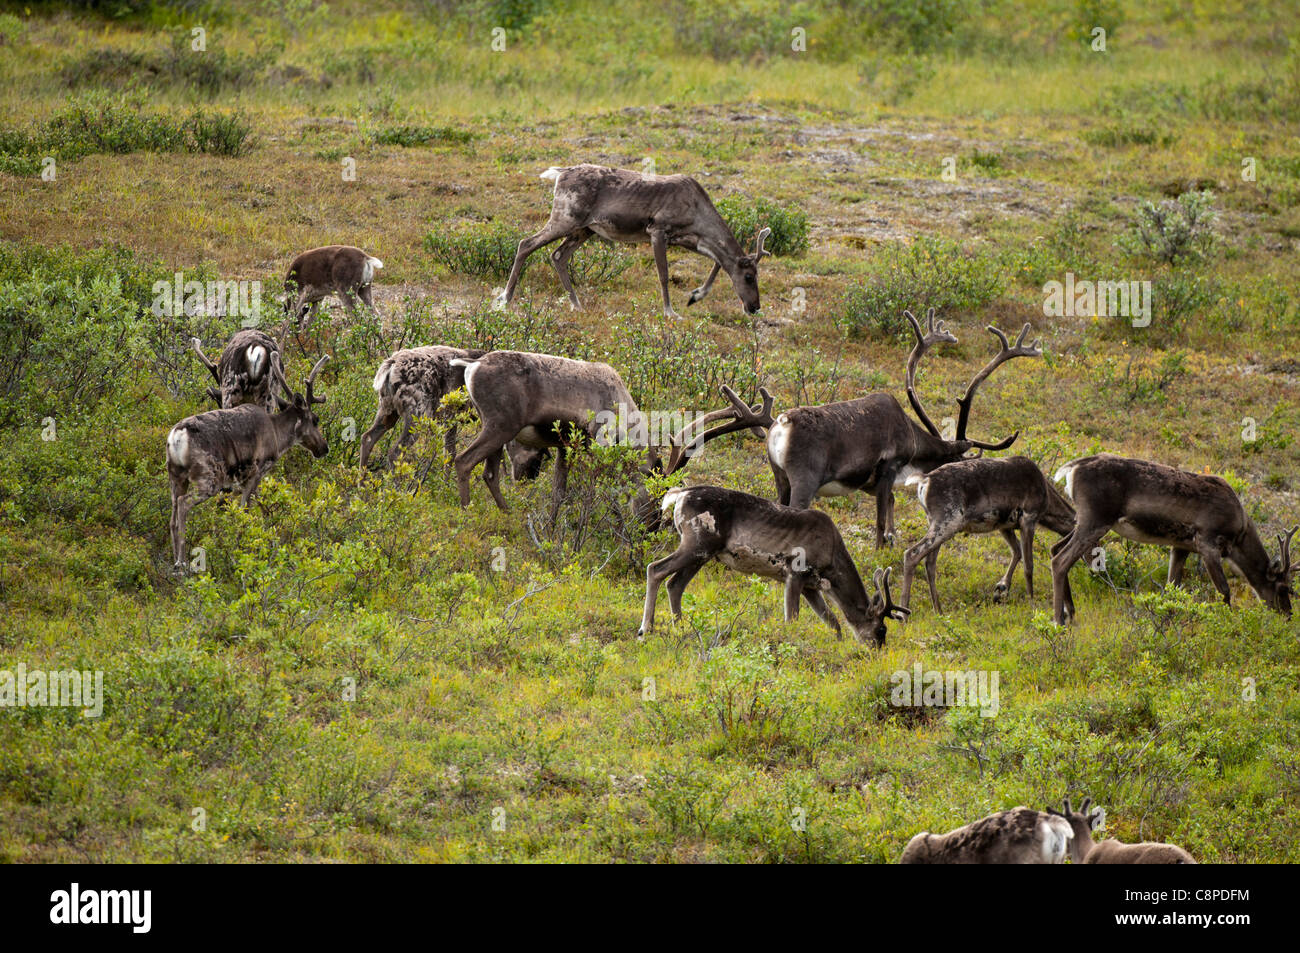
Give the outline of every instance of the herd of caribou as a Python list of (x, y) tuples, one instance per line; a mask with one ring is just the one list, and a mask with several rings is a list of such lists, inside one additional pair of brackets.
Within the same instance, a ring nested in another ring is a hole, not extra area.
[[(914, 381), (920, 360), (933, 346), (958, 340), (930, 310), (925, 323), (905, 313), (916, 340), (906, 365), (906, 393), (914, 418), (888, 393), (773, 413), (773, 397), (760, 387), (761, 403), (749, 405), (727, 387), (721, 388), (730, 406), (704, 416), (674, 435), (666, 448), (647, 446), (643, 473), (673, 474), (713, 438), (747, 429), (764, 439), (776, 489), (775, 501), (718, 486), (670, 489), (657, 507), (640, 488), (634, 502), (639, 516), (653, 527), (669, 517), (681, 541), (674, 553), (649, 565), (641, 633), (651, 631), (659, 587), (666, 581), (672, 612), (680, 617), (682, 593), (696, 573), (713, 558), (733, 569), (782, 581), (786, 621), (796, 617), (802, 600), (839, 636), (841, 630), (826, 598), (838, 606), (858, 640), (882, 646), (888, 620), (906, 620), (915, 570), (924, 561), (932, 604), (940, 609), (935, 570), (939, 548), (958, 533), (1002, 533), (1012, 559), (995, 589), (995, 599), (1006, 598), (1017, 565), (1022, 564), (1028, 597), (1033, 599), (1033, 538), (1039, 524), (1061, 537), (1051, 548), (1054, 619), (1060, 625), (1076, 615), (1067, 572), (1111, 530), (1131, 540), (1170, 548), (1168, 583), (1179, 583), (1188, 553), (1196, 552), (1226, 603), (1231, 598), (1223, 563), (1234, 567), (1268, 606), (1290, 616), (1293, 573), (1289, 549), (1296, 528), (1279, 536), (1280, 554), (1271, 559), (1237, 495), (1222, 478), (1104, 453), (1070, 461), (1050, 479), (1027, 457), (985, 458), (983, 452), (1006, 450), (1020, 434), (989, 443), (967, 436), (971, 408), (979, 386), (1007, 360), (1042, 355), (1038, 343), (1027, 344), (1028, 323), (1015, 340), (989, 326), (999, 349), (965, 388), (951, 440), (936, 427), (920, 401)], [(360, 463), (366, 469), (374, 444), (400, 421), (404, 426), (388, 455), (390, 464), (409, 443), (413, 418), (434, 415), (445, 395), (463, 386), (482, 424), (478, 436), (457, 455), (454, 427), (446, 435), (462, 505), (469, 505), (472, 472), (478, 467), (497, 506), (507, 508), (498, 483), (507, 456), (515, 479), (535, 479), (548, 455), (555, 454), (552, 513), (565, 498), (569, 447), (610, 436), (601, 420), (635, 420), (641, 412), (619, 375), (611, 366), (546, 354), (431, 346), (400, 350), (382, 362), (372, 383), (380, 403), (373, 423), (361, 438)], [(761, 229), (747, 253), (695, 179), (580, 165), (542, 173), (555, 186), (551, 218), (541, 230), (521, 242), (498, 306), (509, 307), (528, 256), (559, 240), (549, 259), (574, 309), (580, 307), (567, 267), (572, 254), (592, 236), (623, 243), (651, 244), (667, 315), (671, 316), (666, 248), (686, 248), (712, 260), (714, 268), (687, 304), (707, 295), (719, 271), (726, 270), (747, 314), (759, 311), (758, 267), (770, 229)], [(193, 344), (217, 384), (208, 392), (220, 407), (176, 423), (167, 437), (166, 459), (172, 492), (171, 537), (176, 568), (186, 568), (185, 521), (194, 504), (239, 486), (245, 506), (263, 475), (296, 443), (322, 458), (329, 449), (312, 405), (325, 401), (313, 388), (324, 357), (309, 371), (301, 393), (288, 386), (277, 341), (255, 328), (234, 334), (215, 363)], [(1069, 811), (1065, 815), (1016, 807), (945, 835), (917, 834), (903, 857), (908, 862), (998, 860), (1095, 862), (1135, 857), (1111, 840), (1092, 846), (1097, 816)], [(876, 570), (870, 595), (833, 519), (810, 507), (815, 497), (865, 491), (876, 498), (876, 546), (892, 545), (894, 488), (913, 487), (928, 518), (927, 534), (904, 553), (901, 604), (890, 596), (890, 569)], [(304, 326), (327, 295), (337, 295), (353, 314), (357, 298), (371, 306), (371, 285), (383, 262), (352, 246), (327, 246), (297, 256), (286, 275), (285, 322)], [(1143, 856), (1182, 861), (1188, 855), (1165, 845), (1130, 845)]]

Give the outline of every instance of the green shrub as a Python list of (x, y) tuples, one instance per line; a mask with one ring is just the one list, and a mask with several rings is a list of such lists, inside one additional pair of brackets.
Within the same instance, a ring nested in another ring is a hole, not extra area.
[(781, 206), (763, 198), (751, 201), (741, 195), (728, 195), (717, 201), (716, 206), (734, 235), (747, 253), (752, 252), (756, 235), (763, 226), (773, 229), (765, 244), (766, 250), (776, 256), (798, 256), (803, 254), (808, 248), (809, 226), (807, 214), (798, 208)]
[(115, 96), (104, 93), (95, 93), (75, 98), (41, 125), (29, 131), (10, 128), (0, 130), (0, 151), (11, 164), (18, 158), (29, 161), (48, 155), (64, 161), (71, 161), (93, 154), (126, 154), (143, 151), (207, 153), (230, 156), (240, 155), (251, 149), (251, 125), (242, 113), (215, 113), (199, 108), (181, 120), (167, 114), (144, 112), (142, 96)]
[[(524, 235), (502, 221), (442, 221), (425, 237), (424, 246), (434, 259), (451, 271), (486, 280), (501, 281), (509, 275), (520, 241)], [(632, 257), (618, 246), (594, 238), (576, 252), (570, 261), (570, 274), (576, 285), (598, 285), (614, 279), (632, 264)], [(529, 261), (544, 259), (544, 252), (539, 251)]]
[(1145, 200), (1139, 207), (1132, 224), (1130, 233), (1119, 240), (1120, 246), (1134, 254), (1148, 256), (1172, 266), (1184, 260), (1198, 260), (1205, 257), (1213, 247), (1215, 237), (1211, 226), (1215, 216), (1212, 195), (1207, 191), (1184, 193), (1175, 200), (1166, 200), (1156, 204)]
[(835, 321), (845, 333), (882, 338), (905, 338), (909, 333), (903, 312), (908, 309), (919, 315), (930, 307), (945, 313), (973, 312), (995, 300), (1007, 286), (1008, 275), (998, 259), (987, 251), (967, 249), (948, 239), (921, 237), (909, 244), (885, 245), (871, 262), (869, 279), (847, 292)]
[(405, 147), (441, 144), (461, 145), (471, 142), (477, 136), (473, 132), (449, 126), (437, 126), (405, 124), (399, 125), (384, 126), (372, 131), (371, 140), (377, 144), (401, 146)]

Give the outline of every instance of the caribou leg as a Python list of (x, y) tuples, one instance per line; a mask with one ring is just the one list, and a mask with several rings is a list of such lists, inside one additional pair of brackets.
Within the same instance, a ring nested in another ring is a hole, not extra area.
[(838, 620), (830, 609), (820, 591), (815, 588), (805, 588), (803, 594), (812, 609), (825, 624), (834, 631), (837, 640), (841, 640), (843, 636)]
[(668, 586), (670, 599), (675, 617), (680, 617), (680, 601), (682, 593), (690, 580), (708, 560), (708, 556), (701, 557), (695, 545), (687, 546), (685, 539), (676, 551), (665, 558), (652, 563), (647, 568), (647, 589), (642, 621), (639, 634), (643, 635), (652, 631), (658, 590), (664, 580), (672, 576)]
[(1111, 528), (1111, 523), (1099, 526), (1078, 525), (1073, 533), (1053, 546), (1052, 570), (1053, 578), (1053, 610), (1055, 624), (1064, 625), (1068, 613), (1070, 619), (1074, 617), (1074, 605), (1069, 593), (1068, 574), (1071, 567), (1086, 553), (1090, 551)]
[(538, 249), (574, 231), (574, 225), (570, 223), (561, 223), (552, 219), (538, 232), (520, 241), (506, 286), (494, 302), (496, 306), (503, 307), (509, 304), (513, 297), (524, 266), (528, 257)]
[(668, 265), (666, 253), (668, 244), (666, 235), (662, 229), (652, 228), (649, 232), (656, 265), (660, 281), (663, 300), (663, 316), (671, 318), (676, 318), (680, 317), (672, 307), (669, 294), (669, 278)]
[(1008, 596), (1015, 569), (1019, 564), (1021, 557), (1021, 547), (1014, 530), (1010, 529), (1002, 529), (1001, 533), (1011, 550), (1012, 555), (1011, 560), (1002, 578), (995, 587), (994, 594), (994, 601), (999, 602)]
[(702, 285), (693, 290), (688, 299), (687, 305), (688, 307), (701, 300), (709, 293), (713, 284), (721, 269), (721, 264), (715, 262), (708, 276)]
[[(468, 507), (470, 498), (470, 476), (477, 465), (498, 454), (515, 434), (485, 426), (479, 436), (454, 460), (461, 507)], [(489, 488), (498, 507), (503, 511), (509, 511), (497, 485), (489, 484)]]
[(1187, 557), (1191, 553), (1187, 550), (1171, 546), (1167, 580), (1167, 586), (1176, 586), (1181, 584), (1182, 578)]
[(1028, 601), (1032, 605), (1034, 596), (1033, 587), (1033, 541), (1036, 525), (1033, 519), (1026, 517), (1021, 520), (1020, 532), (1023, 563), (1023, 568), (1026, 584)]
[(1198, 535), (1194, 540), (1197, 552), (1213, 583), (1222, 596), (1226, 605), (1230, 604), (1231, 594), (1230, 588), (1223, 568), (1219, 551), (1207, 542), (1201, 539)]
[(584, 230), (568, 235), (564, 240), (550, 255), (550, 259), (563, 288), (568, 295), (573, 310), (583, 310), (572, 285), (568, 265), (573, 254), (595, 234), (589, 228)]

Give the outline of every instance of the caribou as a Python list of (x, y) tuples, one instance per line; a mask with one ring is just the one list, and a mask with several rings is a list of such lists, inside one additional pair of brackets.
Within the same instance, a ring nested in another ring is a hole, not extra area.
[(1136, 542), (1170, 547), (1167, 584), (1179, 585), (1188, 553), (1196, 552), (1227, 605), (1232, 596), (1224, 571), (1224, 562), (1238, 570), (1267, 606), (1289, 617), (1291, 613), (1292, 576), (1300, 567), (1292, 567), (1289, 548), (1297, 527), (1277, 536), (1280, 556), (1270, 559), (1255, 527), (1229, 483), (1217, 476), (1192, 473), (1152, 462), (1104, 453), (1067, 462), (1055, 473), (1055, 481), (1064, 483), (1066, 496), (1071, 500), (1077, 513), (1075, 530), (1052, 547), (1053, 602), (1054, 620), (1059, 625), (1076, 616), (1068, 574), (1075, 562), (1093, 550), (1110, 530)]
[(190, 509), (223, 490), (242, 484), (241, 504), (247, 506), (263, 477), (290, 448), (300, 443), (317, 458), (323, 458), (329, 450), (312, 405), (325, 402), (326, 397), (314, 394), (313, 382), (329, 355), (320, 358), (304, 381), (305, 393), (295, 392), (286, 384), (278, 353), (273, 355), (271, 372), (284, 396), (276, 395), (277, 413), (270, 413), (260, 405), (248, 404), (206, 412), (183, 419), (170, 430), (166, 443), (166, 459), (172, 498), (170, 528), (175, 570), (185, 571), (185, 525)]
[(570, 278), (568, 263), (574, 253), (592, 237), (629, 244), (650, 242), (658, 271), (665, 317), (679, 317), (670, 301), (667, 247), (682, 247), (711, 259), (715, 263), (706, 281), (689, 295), (688, 307), (706, 296), (721, 269), (729, 275), (746, 313), (753, 314), (759, 311), (758, 264), (767, 253), (763, 245), (772, 229), (764, 227), (756, 234), (753, 252), (747, 255), (701, 185), (685, 174), (663, 176), (586, 164), (549, 168), (539, 176), (554, 183), (553, 203), (549, 221), (540, 231), (521, 240), (505, 287), (494, 301), (496, 307), (509, 306), (528, 256), (559, 239), (564, 239), (549, 257), (573, 310), (582, 308)]
[(1094, 841), (1092, 833), (1104, 826), (1105, 814), (1100, 808), (1089, 810), (1091, 799), (1086, 797), (1077, 812), (1072, 809), (1070, 800), (1065, 798), (1063, 813), (1048, 808), (1048, 813), (1061, 818), (1070, 825), (1073, 833), (1069, 848), (1071, 862), (1077, 864), (1195, 864), (1196, 862), (1188, 852), (1177, 845), (1155, 842), (1127, 844), (1112, 838)]
[(375, 272), (383, 268), (383, 261), (353, 246), (331, 245), (309, 250), (297, 256), (290, 265), (285, 278), (286, 296), (284, 302), (285, 316), (296, 320), (298, 329), (302, 330), (318, 312), (320, 301), (332, 294), (340, 299), (352, 317), (357, 317), (356, 297), (372, 308), (371, 288)]
[[(374, 445), (401, 420), (403, 428), (387, 454), (387, 464), (392, 465), (404, 449), (414, 443), (411, 427), (416, 417), (435, 417), (444, 398), (450, 393), (464, 387), (464, 364), (452, 364), (454, 360), (475, 361), (489, 352), (436, 345), (397, 350), (382, 362), (373, 380), (373, 388), (378, 398), (378, 405), (372, 426), (361, 436), (359, 466), (366, 470)], [(516, 481), (536, 479), (550, 451), (529, 449), (512, 440), (504, 448), (512, 463), (512, 476)], [(458, 428), (453, 419), (444, 436), (444, 449), (449, 462), (455, 457)]]
[[(466, 391), (483, 424), (479, 435), (454, 461), (461, 506), (470, 504), (470, 474), (483, 462), (483, 479), (499, 509), (509, 509), (499, 487), (499, 462), (502, 450), (512, 440), (533, 451), (555, 450), (556, 458), (551, 513), (553, 519), (565, 495), (569, 467), (568, 446), (586, 440), (625, 442), (643, 417), (618, 373), (608, 365), (531, 352), (492, 351), (477, 359), (453, 358), (449, 364), (463, 370)], [(672, 451), (665, 465), (653, 443), (647, 439), (645, 473), (676, 473), (708, 440), (743, 429), (756, 429), (770, 419), (772, 396), (763, 389), (764, 408), (746, 406), (729, 387), (721, 389), (732, 405), (690, 422), (669, 440)], [(635, 506), (653, 526), (658, 516), (641, 493)], [(685, 440), (687, 432), (721, 419), (730, 421)]]
[(191, 339), (193, 348), (214, 379), (216, 386), (207, 388), (207, 394), (219, 407), (228, 409), (245, 404), (256, 404), (270, 411), (275, 409), (275, 394), (271, 371), (272, 361), (279, 356), (279, 348), (275, 341), (260, 330), (245, 327), (234, 334), (215, 363), (204, 354), (201, 340), (196, 337)]
[(970, 409), (979, 386), (1002, 364), (1014, 358), (1042, 356), (1038, 342), (1024, 344), (1030, 328), (1026, 323), (1013, 345), (1002, 331), (992, 325), (986, 329), (999, 340), (1000, 350), (970, 382), (958, 404), (959, 410), (954, 440), (944, 437), (925, 411), (915, 388), (915, 375), (920, 359), (934, 344), (957, 341), (930, 308), (926, 330), (909, 310), (905, 313), (916, 339), (907, 363), (906, 386), (908, 399), (920, 423), (910, 419), (891, 394), (879, 393), (848, 401), (795, 408), (780, 414), (768, 429), (766, 448), (781, 503), (799, 509), (809, 508), (815, 496), (839, 496), (859, 490), (875, 494), (877, 507), (876, 546), (892, 545), (894, 537), (893, 489), (914, 474), (924, 474), (944, 464), (962, 459), (970, 450), (1004, 450), (1017, 439), (1019, 431), (995, 444), (967, 438)]
[(929, 518), (925, 537), (905, 552), (902, 593), (902, 604), (910, 607), (910, 593), (916, 567), (924, 560), (932, 603), (936, 612), (942, 611), (936, 585), (937, 558), (940, 547), (959, 533), (979, 534), (999, 531), (1011, 549), (1011, 561), (993, 593), (996, 602), (1008, 595), (1015, 568), (1022, 561), (1028, 599), (1033, 602), (1033, 540), (1038, 524), (1063, 537), (1074, 529), (1074, 509), (1033, 461), (1020, 455), (1007, 458), (973, 458), (945, 464), (924, 475), (910, 475), (906, 485), (915, 486), (919, 502)]
[(647, 567), (647, 588), (640, 632), (643, 636), (652, 630), (659, 587), (666, 580), (673, 617), (681, 618), (681, 598), (688, 584), (705, 564), (714, 559), (733, 570), (781, 580), (784, 585), (784, 615), (787, 623), (797, 617), (802, 597), (819, 617), (841, 639), (840, 626), (822, 594), (826, 594), (839, 606), (855, 637), (861, 642), (884, 646), (887, 619), (905, 619), (908, 610), (893, 603), (889, 588), (889, 569), (877, 570), (873, 577), (878, 593), (869, 597), (856, 566), (833, 520), (821, 511), (793, 509), (743, 492), (710, 486), (669, 489), (661, 503), (662, 513), (672, 512), (672, 525), (681, 536), (677, 551)]
[(901, 858), (902, 864), (1060, 864), (1064, 862), (1075, 834), (1070, 823), (1055, 812), (1042, 812), (1023, 806), (995, 813), (944, 834), (933, 834), (925, 830), (911, 838)]

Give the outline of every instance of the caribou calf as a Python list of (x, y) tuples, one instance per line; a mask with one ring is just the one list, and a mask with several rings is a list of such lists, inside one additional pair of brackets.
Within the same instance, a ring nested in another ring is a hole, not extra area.
[(1270, 560), (1256, 529), (1230, 485), (1218, 476), (1198, 474), (1142, 460), (1103, 454), (1074, 460), (1062, 466), (1055, 475), (1078, 512), (1075, 531), (1052, 547), (1054, 621), (1059, 625), (1076, 616), (1068, 574), (1075, 562), (1093, 550), (1110, 529), (1136, 542), (1171, 547), (1168, 584), (1180, 583), (1185, 561), (1190, 551), (1198, 553), (1215, 586), (1229, 604), (1231, 594), (1222, 563), (1235, 567), (1269, 608), (1291, 616), (1292, 574), (1300, 569), (1292, 566), (1288, 547), (1299, 526), (1279, 536), (1279, 556)]
[(235, 333), (225, 347), (217, 362), (213, 362), (203, 353), (200, 338), (192, 338), (192, 346), (215, 380), (216, 388), (207, 388), (207, 394), (222, 408), (231, 408), (246, 404), (257, 404), (272, 412), (276, 407), (271, 368), (273, 358), (278, 358), (279, 348), (275, 341), (259, 329), (245, 328)]
[(902, 864), (1063, 864), (1075, 833), (1066, 819), (1052, 812), (1040, 812), (1021, 805), (1012, 809), (996, 813), (944, 834), (920, 832), (910, 840), (901, 858)]
[(889, 569), (877, 570), (873, 579), (879, 592), (871, 598), (832, 518), (817, 510), (795, 510), (743, 492), (707, 486), (672, 489), (663, 498), (662, 511), (672, 511), (672, 523), (681, 538), (677, 551), (647, 568), (647, 590), (640, 634), (652, 631), (658, 590), (666, 579), (673, 616), (681, 617), (681, 597), (690, 581), (706, 563), (715, 558), (725, 566), (738, 571), (782, 580), (785, 588), (784, 611), (786, 622), (797, 617), (802, 596), (821, 620), (841, 638), (840, 626), (822, 595), (826, 592), (839, 607), (858, 641), (884, 646), (887, 619), (904, 619), (908, 609), (893, 604), (888, 585)]
[(1028, 600), (1033, 601), (1033, 540), (1036, 527), (1042, 525), (1064, 537), (1074, 529), (1074, 509), (1032, 461), (1022, 456), (996, 459), (973, 458), (943, 465), (924, 475), (909, 476), (907, 485), (916, 487), (918, 498), (930, 521), (925, 537), (905, 552), (902, 603), (908, 607), (915, 568), (924, 560), (934, 611), (941, 611), (936, 585), (937, 556), (941, 546), (960, 532), (975, 534), (999, 531), (1011, 549), (1012, 560), (994, 590), (996, 600), (1008, 594), (1014, 572), (1022, 557)]
[(595, 235), (615, 243), (651, 243), (661, 286), (664, 316), (677, 317), (669, 297), (667, 247), (680, 246), (711, 259), (715, 264), (704, 284), (692, 291), (688, 306), (707, 295), (719, 271), (726, 269), (747, 314), (759, 311), (758, 265), (765, 254), (764, 242), (772, 230), (764, 227), (756, 234), (754, 252), (747, 255), (699, 182), (685, 175), (662, 176), (585, 164), (569, 167), (551, 167), (541, 174), (541, 179), (554, 181), (554, 198), (549, 222), (539, 231), (521, 241), (506, 285), (494, 303), (501, 308), (511, 303), (526, 260), (536, 251), (560, 238), (564, 239), (549, 257), (574, 310), (582, 308), (570, 280), (568, 262), (577, 249)]
[(286, 317), (294, 317), (300, 330), (306, 326), (318, 311), (320, 301), (333, 293), (340, 299), (352, 317), (357, 317), (355, 296), (372, 308), (371, 288), (375, 272), (383, 268), (382, 261), (353, 246), (331, 245), (305, 251), (292, 261), (285, 278), (286, 294), (284, 305)]
[(317, 458), (324, 457), (329, 450), (312, 405), (326, 401), (312, 392), (315, 378), (328, 356), (321, 358), (305, 380), (305, 395), (289, 389), (276, 354), (273, 358), (272, 373), (286, 397), (276, 397), (279, 411), (273, 414), (261, 406), (249, 404), (206, 412), (184, 419), (173, 427), (167, 437), (166, 456), (172, 499), (170, 530), (176, 570), (185, 570), (185, 522), (193, 506), (237, 484), (242, 484), (242, 504), (246, 507), (263, 476), (285, 452), (300, 442)]
[(1078, 812), (1073, 811), (1068, 797), (1064, 802), (1064, 813), (1059, 813), (1049, 808), (1048, 813), (1062, 818), (1070, 824), (1074, 835), (1070, 843), (1070, 857), (1074, 864), (1195, 864), (1196, 862), (1187, 851), (1177, 845), (1155, 842), (1127, 844), (1114, 839), (1105, 839), (1095, 843), (1091, 834), (1103, 826), (1105, 814), (1100, 808), (1089, 811), (1090, 798), (1085, 798)]

